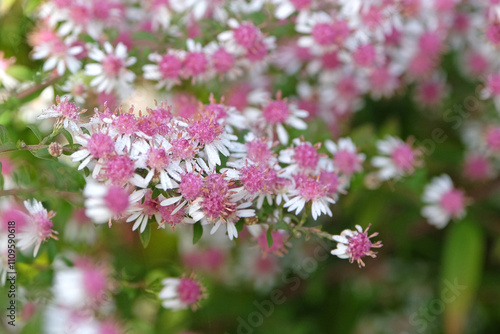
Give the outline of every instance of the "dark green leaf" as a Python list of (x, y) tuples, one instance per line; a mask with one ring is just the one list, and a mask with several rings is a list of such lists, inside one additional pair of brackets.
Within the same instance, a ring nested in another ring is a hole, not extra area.
[(479, 224), (467, 220), (456, 223), (449, 227), (448, 233), (445, 241), (443, 257), (441, 289), (441, 300), (447, 303), (444, 312), (444, 325), (446, 333), (464, 333), (467, 316), (470, 310), (476, 294), (480, 281), (484, 258), (485, 241), (484, 234)]
[(266, 234), (267, 239), (267, 243), (269, 248), (271, 248), (273, 245), (273, 243), (272, 230), (270, 227), (267, 231), (267, 236)]
[(283, 220), (282, 220), (278, 222), (275, 226), (276, 229), (288, 229), (288, 224)]
[(64, 136), (67, 140), (71, 148), (73, 149), (73, 138), (71, 134), (65, 129), (61, 129), (60, 131)]
[(34, 156), (40, 159), (46, 160), (57, 161), (57, 158), (50, 155), (48, 151), (48, 148), (44, 148), (42, 149), (30, 151)]
[(201, 239), (203, 232), (203, 228), (200, 222), (198, 222), (193, 225), (193, 244), (195, 244)]
[(145, 248), (147, 247), (150, 241), (151, 235), (151, 233), (150, 224), (148, 224), (145, 229), (144, 232), (140, 233), (140, 239), (143, 246)]
[(9, 138), (7, 130), (4, 125), (0, 125), (0, 144), (3, 144), (9, 142)]
[(38, 140), (38, 141), (42, 141), (43, 136), (40, 131), (36, 126), (32, 124), (28, 124), (27, 127), (34, 133)]
[(244, 226), (244, 221), (245, 220), (241, 219), (239, 221), (235, 223), (235, 226), (238, 232), (241, 232), (243, 230)]

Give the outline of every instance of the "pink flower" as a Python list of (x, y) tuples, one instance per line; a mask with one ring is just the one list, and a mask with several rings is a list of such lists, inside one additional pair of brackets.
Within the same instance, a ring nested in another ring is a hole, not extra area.
[(361, 258), (368, 256), (375, 258), (376, 256), (376, 252), (372, 251), (371, 248), (379, 248), (383, 246), (380, 240), (374, 243), (370, 239), (378, 235), (378, 231), (368, 236), (368, 231), (371, 225), (371, 224), (363, 231), (360, 225), (356, 225), (356, 230), (351, 230), (347, 229), (342, 231), (340, 235), (334, 235), (332, 239), (338, 242), (336, 249), (331, 251), (331, 254), (337, 256), (342, 259), (348, 259), (352, 264), (355, 260), (360, 268), (366, 265)]

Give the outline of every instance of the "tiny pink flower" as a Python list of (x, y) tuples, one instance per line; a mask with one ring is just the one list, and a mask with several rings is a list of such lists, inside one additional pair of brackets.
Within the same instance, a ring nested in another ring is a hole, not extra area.
[(371, 248), (379, 248), (383, 246), (380, 240), (374, 243), (370, 239), (378, 235), (378, 231), (368, 236), (368, 231), (371, 225), (371, 224), (363, 231), (360, 225), (356, 225), (356, 230), (351, 230), (347, 229), (342, 231), (340, 235), (334, 235), (333, 240), (337, 241), (337, 248), (330, 253), (337, 256), (342, 259), (348, 259), (352, 264), (355, 260), (360, 268), (366, 266), (362, 258), (368, 256), (375, 258), (376, 256), (376, 252), (372, 251)]

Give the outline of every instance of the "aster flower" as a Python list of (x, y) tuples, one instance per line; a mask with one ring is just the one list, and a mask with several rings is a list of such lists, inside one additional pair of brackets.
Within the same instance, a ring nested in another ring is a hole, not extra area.
[(193, 278), (183, 277), (185, 278), (167, 278), (162, 281), (163, 288), (158, 295), (162, 302), (162, 306), (165, 308), (175, 310), (185, 309), (189, 307), (193, 309), (197, 308), (202, 299), (206, 298), (205, 289), (198, 281)]
[(377, 142), (377, 146), (379, 153), (388, 156), (377, 156), (372, 159), (372, 165), (381, 169), (377, 173), (380, 180), (387, 180), (393, 178), (397, 179), (405, 175), (412, 174), (419, 163), (417, 159), (420, 152), (411, 148), (411, 143), (404, 143), (401, 139), (390, 136), (387, 136), (386, 139)]
[(433, 178), (430, 183), (425, 187), (422, 199), (427, 205), (423, 207), (421, 212), (424, 217), (428, 219), (429, 223), (441, 229), (446, 226), (450, 219), (455, 218), (462, 218), (465, 214), (465, 208), (467, 201), (462, 191), (455, 189), (451, 179), (448, 175), (444, 174), (440, 176)]
[(110, 93), (114, 90), (120, 94), (124, 95), (131, 90), (130, 84), (134, 81), (135, 75), (132, 71), (126, 68), (136, 63), (136, 57), (128, 57), (127, 53), (127, 49), (125, 45), (119, 42), (115, 48), (108, 42), (104, 42), (104, 47), (105, 53), (95, 46), (89, 53), (89, 57), (98, 63), (87, 64), (85, 68), (85, 74), (89, 76), (95, 77), (90, 83), (91, 86), (95, 86), (98, 92)]
[(74, 104), (68, 101), (68, 98), (62, 101), (58, 95), (56, 98), (56, 105), (54, 105), (48, 109), (43, 110), (41, 115), (38, 116), (38, 119), (54, 118), (58, 118), (57, 122), (56, 127), (60, 124), (66, 129), (67, 129), (73, 133), (77, 133), (81, 132), (79, 125), (80, 121), (80, 114), (84, 113), (86, 110), (81, 110)]
[(307, 203), (311, 203), (311, 213), (314, 220), (316, 220), (320, 215), (325, 214), (332, 216), (332, 213), (329, 207), (330, 204), (334, 204), (336, 201), (332, 198), (327, 185), (321, 183), (318, 177), (301, 174), (297, 174), (294, 178), (295, 188), (289, 191), (288, 194), (289, 200), (284, 204), (284, 208), (287, 208), (289, 213), (295, 210), (295, 214), (299, 214), (304, 208)]
[[(73, 37), (69, 37), (64, 40), (54, 32), (48, 31), (35, 32), (31, 39), (34, 43), (34, 52), (32, 56), (33, 59), (41, 59), (46, 58), (43, 68), (44, 71), (49, 71), (55, 68), (59, 76), (63, 75), (67, 67), (71, 73), (75, 73), (81, 68), (81, 63), (77, 58), (78, 55), (85, 50), (81, 45), (73, 45), (77, 40)], [(35, 37), (43, 34), (43, 38)]]
[(372, 251), (371, 248), (379, 248), (383, 246), (380, 240), (374, 243), (370, 239), (378, 235), (378, 231), (368, 236), (368, 231), (371, 225), (371, 224), (363, 231), (360, 225), (356, 225), (356, 230), (351, 230), (347, 229), (341, 232), (341, 234), (332, 236), (333, 239), (338, 243), (336, 249), (331, 251), (331, 254), (337, 256), (342, 259), (348, 259), (352, 264), (355, 260), (360, 268), (366, 265), (361, 258), (368, 256), (375, 258), (376, 256), (376, 252)]
[(99, 224), (104, 223), (111, 223), (111, 220), (121, 218), (129, 207), (131, 202), (136, 201), (144, 196), (144, 191), (137, 191), (130, 195), (122, 186), (109, 186), (88, 180), (83, 192), (85, 199), (86, 216), (93, 220), (94, 222)]
[(149, 80), (158, 81), (158, 83), (155, 87), (159, 89), (163, 88), (170, 89), (175, 85), (180, 84), (180, 79), (183, 61), (185, 56), (185, 52), (170, 50), (167, 54), (163, 55), (156, 53), (151, 53), (147, 58), (155, 64), (148, 64), (143, 66), (144, 78)]
[(24, 201), (24, 205), (29, 214), (28, 217), (27, 223), (18, 235), (18, 240), (17, 247), (22, 250), (26, 250), (34, 247), (33, 254), (34, 258), (36, 256), (41, 245), (45, 241), (50, 238), (58, 240), (56, 236), (57, 232), (53, 230), (53, 225), (51, 218), (55, 216), (55, 213), (51, 211), (48, 213), (41, 203), (34, 199), (29, 201)]
[(357, 152), (357, 148), (350, 138), (340, 138), (337, 144), (330, 140), (325, 141), (325, 146), (329, 152), (333, 154), (334, 156), (332, 163), (333, 163), (333, 168), (338, 171), (347, 176), (351, 176), (356, 172), (360, 172), (362, 169), (362, 164), (365, 159), (365, 155)]
[(258, 128), (261, 128), (268, 138), (274, 138), (274, 132), (276, 132), (278, 138), (281, 143), (285, 145), (289, 142), (289, 134), (283, 125), (287, 125), (300, 130), (303, 130), (307, 128), (307, 123), (302, 119), (308, 117), (308, 112), (300, 109), (293, 103), (289, 104), (286, 99), (281, 99), (281, 93), (278, 92), (276, 100), (267, 101), (263, 105), (261, 110), (253, 108), (247, 108), (246, 113), (247, 119), (251, 122), (258, 122), (254, 125)]
[(84, 309), (86, 308), (95, 309), (105, 301), (106, 293), (106, 288), (108, 284), (106, 270), (93, 264), (90, 259), (81, 258), (83, 259), (75, 259), (75, 267), (63, 267), (55, 271), (53, 289), (54, 301), (57, 305), (67, 307), (73, 309)]

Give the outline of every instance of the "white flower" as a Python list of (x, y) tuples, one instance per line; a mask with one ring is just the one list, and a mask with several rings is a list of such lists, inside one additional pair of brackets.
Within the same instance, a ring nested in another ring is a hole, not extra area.
[(144, 195), (144, 191), (137, 191), (129, 195), (127, 191), (123, 188), (118, 186), (108, 186), (88, 180), (83, 192), (85, 198), (85, 214), (96, 223), (100, 224), (109, 222), (113, 219), (117, 219), (123, 215), (129, 207), (131, 203), (140, 199)]
[(462, 218), (465, 214), (466, 199), (461, 191), (454, 188), (451, 178), (448, 175), (444, 174), (439, 177), (433, 178), (430, 184), (425, 187), (422, 199), (427, 205), (422, 208), (421, 214), (428, 219), (429, 223), (439, 228), (444, 228), (451, 218)]
[(18, 238), (17, 247), (22, 250), (26, 250), (34, 247), (33, 256), (36, 256), (41, 245), (41, 243), (49, 238), (57, 239), (58, 238), (54, 235), (58, 233), (52, 230), (53, 224), (51, 219), (55, 214), (46, 210), (41, 203), (34, 199), (30, 201), (24, 201), (25, 208), (28, 210), (29, 214), (27, 223), (17, 235)]
[(127, 57), (127, 49), (125, 45), (120, 42), (115, 49), (109, 42), (105, 42), (104, 47), (105, 53), (96, 47), (92, 48), (89, 54), (90, 58), (98, 62), (96, 63), (87, 64), (85, 68), (85, 75), (96, 77), (90, 82), (90, 86), (95, 86), (98, 92), (102, 92), (109, 93), (114, 90), (123, 96), (130, 92), (131, 88), (130, 84), (135, 80), (135, 74), (126, 68), (132, 65), (136, 62), (136, 57)]

